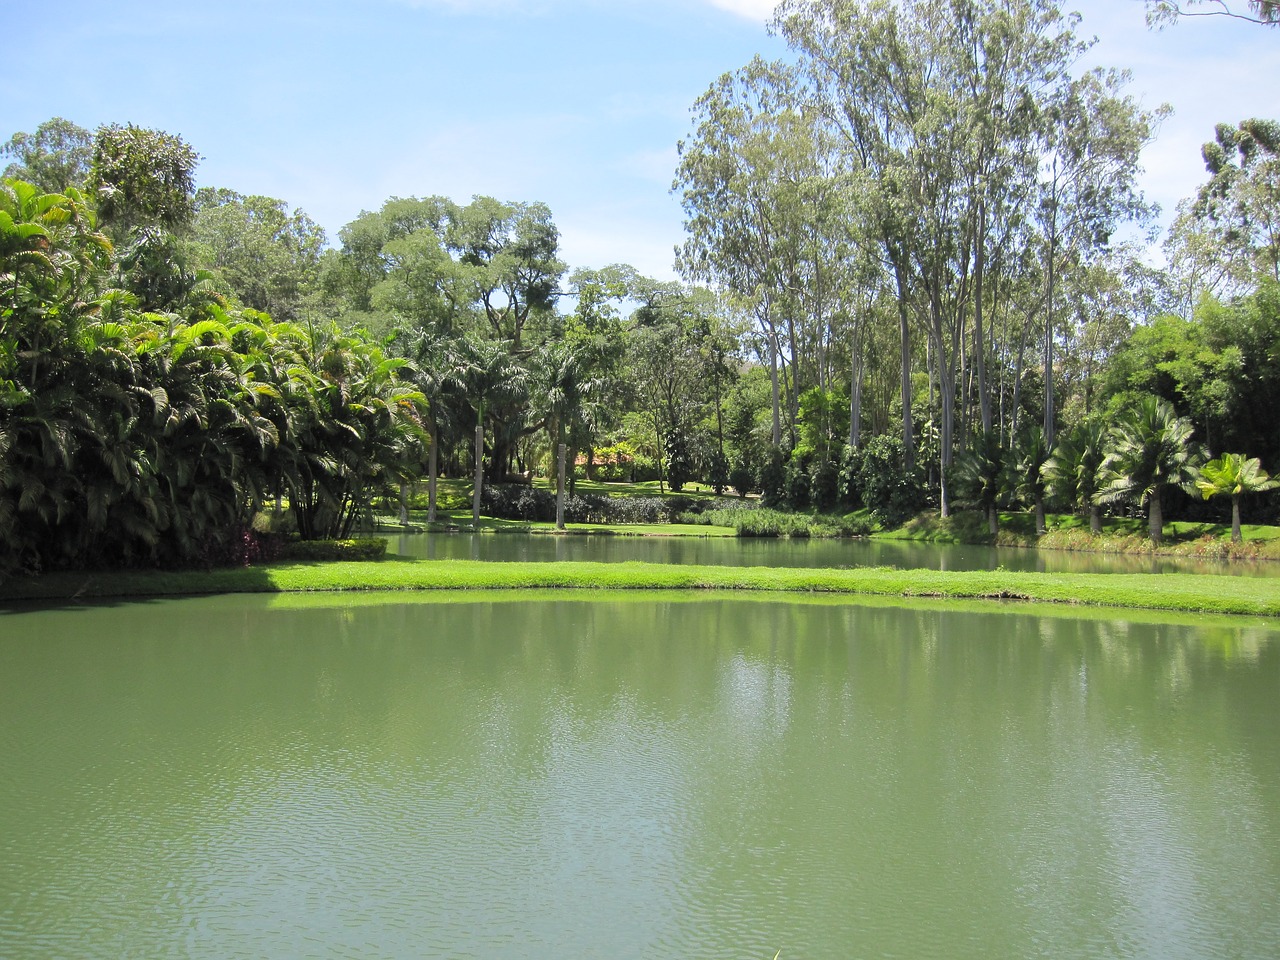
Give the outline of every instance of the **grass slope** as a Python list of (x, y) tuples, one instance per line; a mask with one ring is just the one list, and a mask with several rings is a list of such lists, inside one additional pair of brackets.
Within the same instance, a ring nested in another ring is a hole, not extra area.
[(883, 568), (825, 569), (702, 566), (641, 563), (558, 562), (554, 563), (391, 559), (371, 563), (282, 564), (265, 567), (208, 571), (52, 575), (33, 580), (11, 582), (0, 587), (0, 599), (9, 601), (74, 599), (250, 592), (576, 589), (585, 590), (717, 590), (839, 594), (907, 598), (1033, 601), (1155, 610), (1272, 616), (1280, 615), (1280, 582), (1272, 579), (1183, 574), (1142, 575), (910, 570)]

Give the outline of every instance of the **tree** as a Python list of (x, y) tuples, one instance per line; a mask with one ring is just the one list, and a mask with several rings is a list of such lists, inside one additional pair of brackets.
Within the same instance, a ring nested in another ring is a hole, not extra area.
[(1102, 532), (1101, 514), (1097, 498), (1100, 491), (1100, 473), (1106, 454), (1107, 432), (1099, 420), (1086, 420), (1060, 435), (1058, 441), (1043, 469), (1051, 494), (1087, 514), (1091, 532), (1096, 535)]
[(981, 510), (987, 520), (988, 532), (994, 537), (998, 532), (999, 512), (998, 507), (1008, 479), (1007, 451), (1004, 449), (999, 432), (987, 432), (975, 439), (966, 451), (958, 457), (954, 467), (957, 504), (963, 506), (971, 506)]
[(1044, 434), (1050, 446), (1054, 441), (1057, 417), (1055, 386), (1055, 346), (1059, 316), (1059, 275), (1069, 263), (1086, 263), (1097, 251), (1105, 249), (1111, 235), (1121, 222), (1145, 220), (1151, 213), (1137, 186), (1139, 152), (1153, 137), (1156, 124), (1168, 111), (1167, 106), (1152, 114), (1139, 109), (1132, 99), (1120, 95), (1128, 75), (1119, 72), (1095, 70), (1072, 82), (1047, 105), (1047, 116), (1038, 213), (1044, 261)]
[(1110, 430), (1108, 437), (1111, 450), (1101, 466), (1102, 485), (1097, 498), (1104, 502), (1134, 500), (1148, 508), (1149, 536), (1154, 544), (1161, 545), (1163, 526), (1162, 494), (1169, 485), (1192, 489), (1197, 476), (1198, 448), (1192, 441), (1194, 429), (1189, 421), (1177, 415), (1170, 404), (1156, 396), (1144, 396)]
[[(900, 331), (904, 445), (911, 454), (912, 369), (921, 351), (911, 349), (912, 327), (923, 335), (931, 420), (936, 424), (940, 512), (947, 515), (949, 467), (966, 434), (973, 397), (983, 431), (995, 426), (996, 412), (987, 362), (995, 357), (994, 322), (1012, 290), (1033, 301), (1024, 305), (1023, 339), (1034, 318), (1044, 328), (1045, 432), (1050, 439), (1056, 420), (1054, 379), (1060, 275), (1094, 256), (1119, 222), (1144, 210), (1134, 188), (1138, 152), (1149, 137), (1152, 118), (1120, 95), (1123, 76), (1097, 72), (1075, 77), (1075, 65), (1089, 46), (1074, 35), (1075, 21), (1047, 0), (989, 0), (951, 4), (844, 0), (786, 0), (774, 23), (797, 53), (806, 108), (817, 114), (836, 155), (835, 170), (846, 179), (847, 236), (873, 247), (895, 291)], [(1039, 247), (1044, 268), (1038, 291), (1028, 280), (1036, 265), (1007, 251)], [(1026, 215), (1031, 208), (1040, 211), (1040, 237)]]
[(173, 231), (189, 226), (194, 216), (194, 177), (199, 155), (178, 136), (129, 124), (101, 126), (95, 134), (89, 188), (97, 198), (99, 222), (117, 241), (133, 230), (150, 227)]
[(1257, 458), (1246, 459), (1243, 455), (1227, 453), (1207, 463), (1201, 468), (1199, 477), (1195, 481), (1195, 486), (1206, 501), (1214, 496), (1230, 496), (1232, 504), (1232, 541), (1236, 543), (1242, 542), (1240, 502), (1244, 494), (1268, 491), (1280, 487), (1280, 481), (1273, 479), (1263, 470)]
[(27, 181), (45, 194), (61, 193), (70, 188), (83, 189), (88, 177), (93, 154), (93, 138), (89, 131), (63, 118), (56, 117), (39, 125), (34, 134), (16, 133), (0, 149), (0, 154), (14, 158), (3, 172), (3, 177)]
[(1235, 125), (1218, 124), (1214, 140), (1203, 145), (1202, 154), (1210, 179), (1200, 187), (1193, 201), (1182, 208), (1169, 245), (1177, 265), (1193, 290), (1204, 289), (1224, 295), (1248, 293), (1264, 280), (1280, 281), (1280, 122), (1254, 118)]
[(301, 210), (290, 210), (284, 201), (262, 196), (245, 196), (229, 189), (202, 188), (195, 193), (194, 204), (195, 214), (191, 238), (192, 256), (200, 265), (212, 269), (223, 278), (242, 305), (268, 313), (278, 321), (301, 320), (304, 302), (318, 282), (320, 261), (326, 242), (325, 232)]
[(592, 400), (601, 383), (589, 376), (589, 361), (581, 341), (576, 344), (562, 340), (547, 342), (535, 355), (530, 378), (530, 392), (533, 405), (546, 428), (556, 469), (556, 529), (564, 530), (565, 460), (570, 430), (590, 417)]
[(1051, 451), (1044, 434), (1035, 424), (1023, 431), (1014, 449), (1011, 464), (1014, 493), (1025, 503), (1029, 501), (1033, 505), (1036, 536), (1043, 536), (1046, 531), (1044, 501), (1048, 484), (1048, 473), (1046, 468), (1051, 456)]
[(403, 352), (411, 361), (407, 374), (412, 383), (423, 396), (426, 408), (422, 420), (428, 439), (428, 523), (437, 521), (437, 490), (441, 433), (456, 432), (461, 423), (465, 398), (463, 390), (469, 373), (468, 356), (464, 343), (453, 336), (430, 329), (419, 329), (401, 334)]
[(467, 207), (450, 206), (444, 238), (446, 247), (457, 256), (456, 274), (489, 328), (488, 334), (495, 339), (508, 342), (513, 352), (521, 351), (527, 325), (532, 321), (547, 321), (553, 313), (559, 282), (567, 267), (558, 259), (558, 232), (552, 221), (550, 209), (542, 203), (503, 203), (488, 197), (476, 197)]
[(770, 372), (772, 395), (772, 444), (781, 444), (784, 405), (793, 412), (798, 389), (793, 368), (789, 383), (786, 366), (798, 358), (796, 330), (803, 239), (808, 233), (799, 186), (814, 174), (814, 129), (794, 101), (795, 73), (784, 64), (756, 59), (744, 69), (721, 76), (694, 105), (697, 127), (694, 136), (679, 143), (680, 160), (672, 190), (680, 190), (688, 238), (679, 252), (678, 265), (686, 280), (717, 282), (747, 305), (760, 330), (761, 354)]
[(503, 436), (503, 432), (514, 429), (512, 422), (498, 422), (492, 411), (524, 405), (529, 371), (509, 352), (509, 343), (470, 336), (462, 341), (465, 360), (464, 393), (472, 409), (472, 420), (476, 424), (474, 460), (473, 522), (478, 523), (481, 496), (484, 479), (484, 444), (486, 415), (495, 423), (495, 429), (490, 432), (491, 440), (492, 473), (499, 473), (505, 462), (498, 459), (498, 450), (509, 447), (510, 437)]
[[(1280, 23), (1280, 0), (1249, 0), (1246, 4), (1249, 14), (1242, 13), (1238, 4), (1234, 8), (1223, 0), (1146, 0), (1148, 24), (1155, 28), (1174, 23), (1183, 18), (1204, 17), (1223, 17), (1251, 22), (1260, 25), (1275, 26)], [(1191, 9), (1202, 7), (1209, 9)]]

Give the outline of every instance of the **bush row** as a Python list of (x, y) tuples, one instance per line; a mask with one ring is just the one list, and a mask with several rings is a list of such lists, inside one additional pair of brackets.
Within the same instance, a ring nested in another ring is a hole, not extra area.
[(683, 514), (679, 522), (733, 527), (739, 537), (763, 537), (828, 538), (868, 535), (871, 531), (871, 524), (864, 520), (833, 515), (814, 515), (784, 512), (767, 508), (751, 507), (740, 505), (706, 510), (699, 514)]
[[(675, 522), (684, 514), (696, 515), (727, 501), (683, 496), (661, 497), (615, 497), (599, 494), (580, 494), (565, 497), (565, 521), (575, 523), (616, 524), (654, 524)], [(521, 485), (483, 486), (481, 496), (481, 512), (492, 518), (533, 522), (554, 522), (556, 510), (556, 497), (553, 492)]]
[(282, 545), (279, 551), (279, 559), (297, 561), (374, 561), (384, 559), (388, 543), (385, 538), (366, 538), (339, 540), (330, 540), (290, 541)]

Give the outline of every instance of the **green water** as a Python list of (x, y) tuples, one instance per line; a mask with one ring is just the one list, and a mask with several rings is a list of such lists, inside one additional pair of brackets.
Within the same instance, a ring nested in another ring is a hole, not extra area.
[(522, 957), (837, 958), (1272, 958), (1280, 955), (1280, 637), (1264, 622), (1214, 620), (1191, 625), (712, 596), (533, 600), (475, 595), (440, 602), (296, 597), (199, 599), (0, 614), (0, 956), (7, 958)]
[(807, 539), (603, 536), (593, 535), (556, 536), (505, 532), (498, 534), (431, 533), (388, 536), (389, 552), (416, 558), (539, 562), (573, 560), (606, 562), (641, 561), (660, 563), (753, 566), (818, 567), (888, 566), (905, 569), (972, 570), (1102, 573), (1153, 573), (1176, 572), (1280, 577), (1280, 564), (1273, 562), (1222, 562), (1179, 557), (1042, 550), (863, 539)]

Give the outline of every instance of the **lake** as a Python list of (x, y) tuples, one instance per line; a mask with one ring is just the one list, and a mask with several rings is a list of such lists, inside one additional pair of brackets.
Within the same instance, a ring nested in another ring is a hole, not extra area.
[(471, 594), (424, 597), (217, 597), (0, 613), (0, 956), (22, 958), (496, 957), (863, 958), (1272, 958), (1280, 955), (1280, 638), (1270, 621), (1150, 617), (977, 605), (948, 607), (710, 595)]
[(416, 558), (503, 561), (547, 561), (580, 560), (605, 562), (642, 561), (658, 563), (753, 566), (824, 567), (885, 566), (907, 569), (962, 570), (1005, 570), (1043, 572), (1116, 573), (1150, 573), (1179, 572), (1271, 577), (1280, 576), (1280, 564), (1273, 562), (1222, 562), (1179, 557), (1027, 549), (871, 539), (801, 539), (773, 538), (643, 537), (577, 534), (566, 536), (505, 532), (400, 534), (388, 536), (388, 552)]

